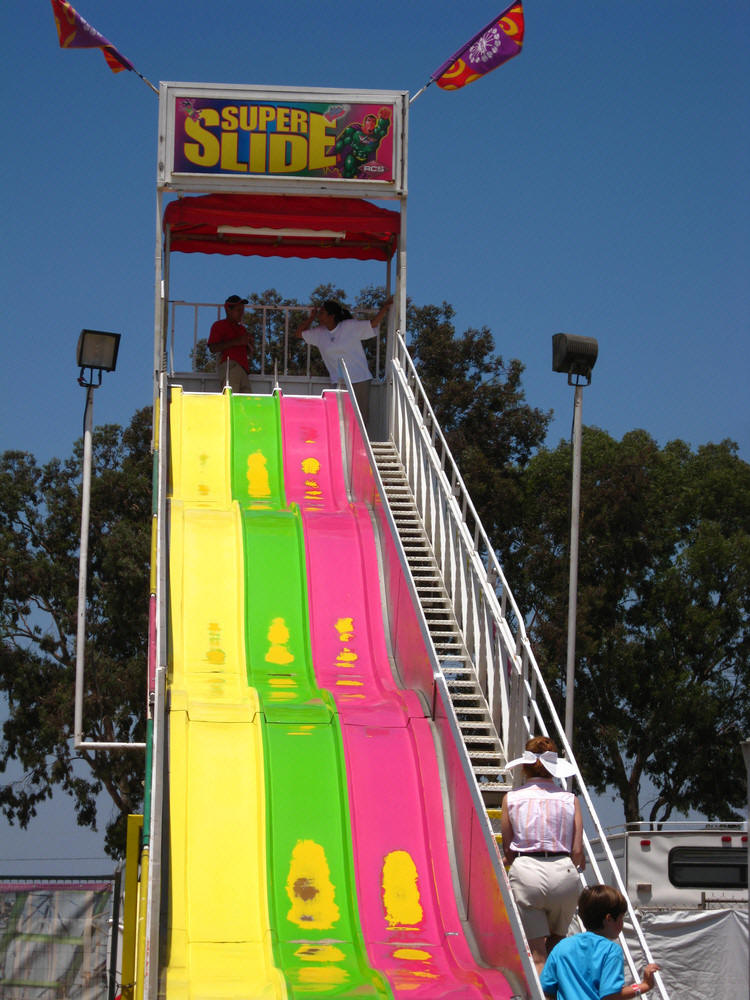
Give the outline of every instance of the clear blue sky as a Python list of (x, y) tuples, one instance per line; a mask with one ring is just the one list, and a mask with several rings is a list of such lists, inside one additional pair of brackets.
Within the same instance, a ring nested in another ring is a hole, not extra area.
[[(459, 331), (486, 324), (504, 358), (521, 358), (528, 402), (556, 412), (549, 444), (569, 435), (573, 391), (551, 369), (551, 336), (559, 330), (599, 339), (599, 360), (583, 400), (583, 419), (618, 436), (640, 426), (662, 443), (680, 437), (694, 445), (731, 438), (750, 461), (750, 194), (750, 6), (742, 0), (630, 0), (526, 0), (526, 39), (521, 56), (458, 93), (431, 87), (412, 104), (409, 123), (408, 292), (417, 304), (451, 302)], [(5, 0), (0, 59), (4, 99), (2, 322), (7, 355), (2, 372), (0, 448), (28, 450), (41, 460), (68, 454), (81, 433), (84, 393), (76, 384), (74, 350), (81, 327), (122, 332), (119, 366), (96, 395), (95, 421), (124, 423), (151, 395), (157, 98), (133, 73), (111, 74), (99, 50), (60, 50), (49, 0)], [(502, 8), (502, 2), (338, 2), (253, 4), (175, 0), (79, 0), (75, 8), (157, 85), (159, 80), (418, 91), (436, 67)], [(176, 261), (173, 291), (183, 298), (214, 300), (271, 287), (303, 301), (320, 281), (333, 280), (355, 293), (365, 284), (382, 282), (380, 265), (212, 259), (195, 266)], [(28, 856), (49, 841), (38, 821), (21, 841), (9, 841), (13, 857)], [(58, 849), (79, 857), (82, 840), (59, 819)], [(85, 840), (101, 856), (96, 836)]]

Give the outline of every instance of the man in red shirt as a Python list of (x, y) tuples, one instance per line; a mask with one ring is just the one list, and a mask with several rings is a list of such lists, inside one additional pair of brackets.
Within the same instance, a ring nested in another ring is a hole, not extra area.
[(237, 295), (230, 295), (225, 301), (224, 306), (226, 318), (214, 322), (211, 328), (207, 345), (216, 358), (216, 368), (220, 375), (222, 385), (229, 383), (233, 393), (250, 393), (249, 364), (251, 353), (250, 335), (247, 327), (241, 322), (244, 312), (244, 306), (249, 301)]

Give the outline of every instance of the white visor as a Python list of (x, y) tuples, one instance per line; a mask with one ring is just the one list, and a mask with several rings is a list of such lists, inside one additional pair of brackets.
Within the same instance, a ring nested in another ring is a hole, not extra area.
[(533, 765), (539, 760), (552, 777), (569, 777), (577, 773), (577, 768), (571, 763), (565, 759), (559, 757), (554, 751), (547, 751), (541, 754), (537, 754), (525, 749), (522, 756), (509, 762), (505, 767), (510, 768), (521, 765)]

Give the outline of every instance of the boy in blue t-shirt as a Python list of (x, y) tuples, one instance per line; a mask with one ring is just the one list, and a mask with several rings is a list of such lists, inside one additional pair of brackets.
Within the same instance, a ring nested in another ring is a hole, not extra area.
[(642, 983), (624, 986), (623, 953), (616, 941), (622, 931), (627, 902), (617, 889), (604, 885), (594, 885), (583, 890), (578, 900), (578, 913), (587, 931), (566, 938), (557, 944), (551, 951), (540, 976), (541, 985), (546, 997), (561, 1000), (629, 1000), (651, 989), (654, 984), (654, 974), (660, 968), (655, 962), (644, 967)]

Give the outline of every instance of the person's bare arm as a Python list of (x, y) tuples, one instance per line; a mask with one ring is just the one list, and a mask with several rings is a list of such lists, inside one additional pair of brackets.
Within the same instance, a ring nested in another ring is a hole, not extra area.
[(317, 308), (314, 307), (309, 314), (296, 329), (295, 334), (297, 338), (302, 337), (303, 333), (307, 331), (310, 327), (317, 314)]
[(576, 796), (575, 804), (573, 839), (571, 850), (571, 859), (581, 873), (585, 868), (586, 860), (583, 848), (583, 824), (581, 808), (578, 798)]
[(642, 979), (640, 983), (625, 986), (617, 993), (610, 994), (602, 998), (602, 1000), (629, 1000), (642, 994), (653, 988), (654, 984), (654, 973), (660, 970), (660, 966), (655, 963), (650, 963), (643, 968), (642, 975)]
[(226, 350), (231, 347), (243, 345), (249, 345), (249, 331), (246, 330), (245, 334), (229, 339), (206, 344), (210, 351), (215, 354)]
[(387, 314), (393, 301), (393, 296), (389, 296), (385, 301), (376, 315), (371, 320), (371, 325), (373, 329), (377, 329)]
[(512, 851), (510, 845), (513, 838), (513, 831), (508, 814), (507, 805), (507, 794), (502, 801), (501, 824), (501, 830), (504, 860), (506, 865), (510, 865), (515, 857), (515, 852)]

